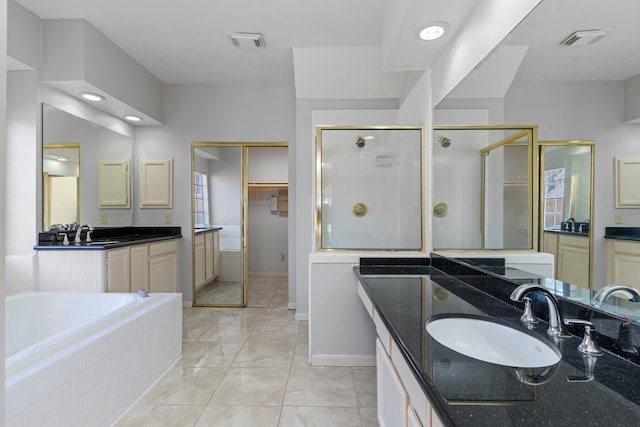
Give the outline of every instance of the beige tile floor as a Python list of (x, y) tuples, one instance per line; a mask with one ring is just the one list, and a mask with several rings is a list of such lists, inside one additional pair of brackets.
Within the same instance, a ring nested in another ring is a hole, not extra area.
[(201, 307), (183, 309), (183, 354), (181, 359), (116, 424), (117, 427), (167, 426), (176, 427), (258, 426), (262, 427), (339, 426), (376, 427), (376, 368), (347, 368), (310, 367), (308, 363), (308, 322), (294, 320), (294, 311), (287, 309), (287, 279), (280, 277), (251, 277), (249, 284), (249, 308), (215, 308)]

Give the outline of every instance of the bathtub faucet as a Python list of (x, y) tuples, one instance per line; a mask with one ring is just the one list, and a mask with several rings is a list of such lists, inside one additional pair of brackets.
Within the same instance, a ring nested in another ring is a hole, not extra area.
[(86, 228), (87, 230), (85, 241), (86, 242), (91, 242), (91, 232), (93, 231), (93, 227), (90, 225), (81, 225), (76, 231), (76, 233), (74, 242), (75, 244), (79, 244), (82, 242), (81, 237), (82, 230)]
[(149, 296), (149, 294), (147, 290), (145, 289), (139, 289), (137, 292), (138, 298), (141, 299), (148, 298)]

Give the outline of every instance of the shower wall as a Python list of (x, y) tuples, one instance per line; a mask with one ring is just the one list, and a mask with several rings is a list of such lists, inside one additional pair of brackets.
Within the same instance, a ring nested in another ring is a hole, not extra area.
[(423, 173), (422, 169), (423, 137), (421, 128), (402, 128), (376, 129), (370, 128), (348, 129), (325, 129), (319, 129), (319, 187), (320, 250), (338, 249), (371, 250), (419, 250), (424, 249), (422, 212), (423, 200)]

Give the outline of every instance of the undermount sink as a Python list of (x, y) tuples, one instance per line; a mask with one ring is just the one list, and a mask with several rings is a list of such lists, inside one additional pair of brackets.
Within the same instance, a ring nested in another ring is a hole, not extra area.
[(459, 353), (478, 360), (505, 366), (523, 368), (532, 368), (552, 366), (559, 362), (561, 358), (560, 353), (553, 345), (536, 338), (526, 333), (482, 317), (446, 317), (434, 316), (427, 321), (426, 330), (437, 342)]

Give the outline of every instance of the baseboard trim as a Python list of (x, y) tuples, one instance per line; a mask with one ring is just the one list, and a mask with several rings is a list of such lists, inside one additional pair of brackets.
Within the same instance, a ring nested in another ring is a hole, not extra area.
[(313, 355), (311, 358), (311, 362), (312, 366), (359, 367), (369, 367), (376, 366), (376, 355)]
[(288, 273), (286, 272), (249, 272), (249, 277), (277, 277), (286, 278), (288, 277)]
[(307, 321), (309, 320), (309, 316), (308, 313), (296, 313), (294, 319), (297, 321)]

